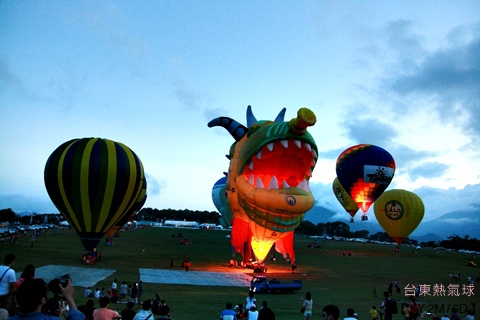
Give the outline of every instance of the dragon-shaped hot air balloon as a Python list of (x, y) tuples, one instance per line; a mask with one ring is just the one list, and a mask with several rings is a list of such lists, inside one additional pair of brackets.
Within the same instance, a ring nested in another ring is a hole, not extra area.
[(291, 263), (295, 265), (295, 257), (293, 249), (293, 232), (303, 219), (306, 212), (312, 208), (314, 199), (309, 187), (309, 181), (316, 163), (318, 149), (313, 138), (306, 130), (316, 122), (316, 116), (310, 109), (300, 108), (296, 117), (285, 123), (284, 118), (286, 108), (282, 109), (274, 121), (261, 120), (257, 121), (249, 105), (247, 111), (247, 127), (228, 117), (219, 117), (209, 122), (208, 127), (221, 126), (228, 130), (235, 140), (227, 157), (231, 160), (225, 185), (219, 195), (225, 197), (234, 216), (232, 228), (231, 243), (235, 250), (242, 253), (244, 261), (248, 260), (252, 249), (257, 261), (263, 261), (274, 243), (276, 250), (291, 259)]

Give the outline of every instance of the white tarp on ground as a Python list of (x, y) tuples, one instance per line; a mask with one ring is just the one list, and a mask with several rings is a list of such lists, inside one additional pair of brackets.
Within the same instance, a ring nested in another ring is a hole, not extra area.
[[(249, 287), (251, 278), (248, 274), (232, 272), (214, 272), (192, 271), (161, 269), (157, 269), (139, 268), (139, 279), (146, 283), (181, 284), (208, 286), (226, 286)], [(69, 274), (75, 286), (86, 287), (95, 287), (96, 284), (115, 273), (115, 269), (100, 268), (94, 267), (82, 267), (55, 265), (49, 265), (36, 268), (35, 273), (36, 277), (41, 278), (48, 282), (65, 274)], [(17, 272), (16, 275), (18, 279), (22, 272)]]
[[(36, 268), (35, 272), (35, 276), (43, 279), (47, 282), (55, 278), (61, 277), (62, 275), (69, 274), (73, 282), (74, 286), (87, 287), (93, 287), (97, 283), (108, 277), (117, 271), (114, 269), (87, 267), (64, 266), (60, 265), (49, 265)], [(17, 272), (16, 275), (18, 279), (22, 272)]]
[(244, 273), (214, 272), (192, 271), (160, 269), (155, 269), (139, 268), (140, 276), (140, 280), (146, 283), (180, 284), (184, 284), (208, 286), (227, 286), (250, 287), (250, 276)]

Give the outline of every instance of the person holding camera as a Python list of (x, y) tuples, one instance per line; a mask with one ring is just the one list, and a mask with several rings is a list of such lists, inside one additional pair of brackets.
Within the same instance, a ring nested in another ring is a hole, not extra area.
[[(41, 312), (42, 306), (46, 304), (48, 297), (47, 295), (48, 291), (46, 282), (42, 279), (38, 278), (32, 278), (25, 281), (20, 285), (16, 296), (18, 307), (18, 311), (14, 316), (8, 319), (15, 320), (62, 320), (59, 317), (45, 314)], [(77, 309), (73, 296), (74, 292), (74, 288), (70, 279), (64, 279), (63, 283), (57, 279), (56, 283), (58, 287), (58, 292), (63, 295), (69, 308), (68, 314), (66, 316), (66, 320), (85, 320), (85, 315)], [(66, 306), (62, 306), (62, 313), (66, 312)]]

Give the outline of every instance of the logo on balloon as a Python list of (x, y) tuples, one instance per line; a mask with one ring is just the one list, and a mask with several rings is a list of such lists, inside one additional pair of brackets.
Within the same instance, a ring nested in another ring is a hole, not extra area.
[(296, 198), (294, 196), (290, 195), (286, 195), (285, 197), (285, 201), (286, 201), (288, 205), (293, 206), (296, 204)]
[(389, 185), (389, 184), (393, 178), (394, 173), (394, 169), (389, 167), (377, 166), (365, 165), (364, 168), (364, 181), (372, 183), (376, 183), (384, 185)]
[(387, 202), (385, 206), (385, 213), (388, 218), (392, 220), (398, 220), (402, 218), (404, 214), (404, 209), (401, 203), (397, 201), (393, 200), (388, 202)]

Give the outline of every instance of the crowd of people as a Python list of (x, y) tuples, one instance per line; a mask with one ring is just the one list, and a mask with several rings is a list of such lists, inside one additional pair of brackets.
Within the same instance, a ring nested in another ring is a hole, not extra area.
[[(137, 313), (134, 309), (135, 305), (139, 304), (143, 294), (143, 285), (142, 281), (127, 286), (124, 280), (119, 287), (115, 278), (107, 295), (104, 288), (96, 288), (94, 292), (89, 286), (84, 292), (84, 297), (88, 299), (85, 304), (77, 307), (74, 298), (74, 289), (72, 281), (69, 275), (54, 279), (47, 283), (43, 279), (35, 277), (35, 267), (31, 264), (26, 265), (18, 280), (13, 268), (17, 257), (13, 254), (8, 254), (4, 257), (4, 261), (0, 268), (0, 320), (12, 319), (17, 320), (59, 320), (63, 318), (70, 320), (107, 320), (122, 319), (126, 320), (171, 319), (170, 308), (157, 294), (153, 299), (147, 299), (141, 303), (142, 307)], [(111, 303), (125, 303), (125, 309), (119, 312), (109, 308)], [(153, 314), (160, 316), (152, 318)]]
[[(128, 286), (125, 280), (120, 285), (115, 278), (106, 294), (104, 288), (96, 288), (94, 292), (91, 288), (84, 289), (84, 297), (88, 299), (85, 304), (77, 306), (74, 300), (74, 289), (72, 281), (68, 274), (47, 283), (42, 279), (35, 277), (35, 267), (31, 264), (26, 265), (18, 280), (13, 269), (16, 261), (15, 254), (7, 254), (0, 268), (0, 320), (12, 319), (17, 320), (58, 320), (62, 318), (69, 320), (112, 320), (116, 319), (131, 320), (150, 320), (171, 319), (170, 308), (157, 294), (151, 299), (141, 301), (143, 293), (143, 283), (140, 281)], [(257, 307), (257, 300), (253, 291), (250, 291), (245, 300), (245, 305), (241, 304), (235, 306), (231, 303), (226, 303), (225, 309), (220, 313), (220, 320), (235, 320), (239, 319), (254, 320), (275, 320), (275, 313), (268, 305), (266, 300), (262, 301), (261, 306)], [(373, 305), (368, 314), (371, 320), (392, 320), (394, 314), (400, 313), (396, 303), (391, 297), (392, 288), (398, 287), (398, 282), (392, 282), (388, 289), (383, 293), (384, 298), (379, 311)], [(401, 313), (405, 320), (423, 320), (425, 316), (414, 297), (410, 297), (410, 302), (402, 304)], [(313, 301), (311, 292), (306, 292), (305, 297), (301, 297), (301, 312), (305, 320), (313, 320)], [(453, 308), (451, 315), (446, 314), (441, 317), (430, 314), (432, 320), (469, 320), (474, 320), (474, 310), (468, 310), (467, 315), (462, 319), (458, 313), (458, 308)], [(334, 305), (329, 305), (323, 308), (322, 320), (339, 320), (340, 310)], [(345, 320), (357, 320), (358, 316), (352, 308), (347, 308)], [(120, 304), (125, 303), (125, 307), (119, 312), (109, 308), (112, 303)], [(141, 304), (141, 309), (135, 312), (135, 306)]]

